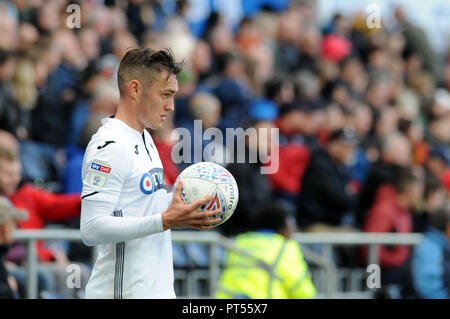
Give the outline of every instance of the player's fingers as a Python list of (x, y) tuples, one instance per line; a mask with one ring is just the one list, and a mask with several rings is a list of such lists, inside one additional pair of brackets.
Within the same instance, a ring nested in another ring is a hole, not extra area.
[(180, 196), (181, 198), (181, 190), (183, 186), (183, 184), (181, 180), (181, 178), (178, 182), (178, 183), (175, 188), (174, 193), (175, 196)]
[(195, 211), (199, 209), (202, 206), (212, 201), (215, 198), (211, 195), (208, 195), (203, 198), (191, 204), (190, 203), (189, 210), (191, 211)]
[(193, 213), (192, 218), (196, 220), (209, 219), (210, 217), (214, 217), (220, 214), (221, 213), (221, 209), (216, 209), (216, 210), (200, 212), (196, 211)]
[(197, 220), (193, 221), (192, 224), (195, 225), (201, 225), (205, 226), (211, 225), (215, 225), (223, 220), (220, 218), (207, 218), (209, 219)]
[(212, 225), (194, 225), (191, 227), (196, 229), (203, 230), (210, 230), (214, 228), (214, 226)]
[(221, 218), (210, 218), (206, 219), (193, 221), (193, 225), (198, 226), (207, 226), (214, 225), (220, 222), (221, 220)]

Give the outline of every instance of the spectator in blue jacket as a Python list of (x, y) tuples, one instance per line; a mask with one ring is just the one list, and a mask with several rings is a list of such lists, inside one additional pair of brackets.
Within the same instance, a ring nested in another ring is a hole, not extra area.
[(433, 299), (450, 299), (450, 208), (448, 204), (446, 208), (430, 217), (432, 225), (424, 235), (424, 240), (413, 250), (412, 265), (412, 279), (414, 289), (418, 297)]

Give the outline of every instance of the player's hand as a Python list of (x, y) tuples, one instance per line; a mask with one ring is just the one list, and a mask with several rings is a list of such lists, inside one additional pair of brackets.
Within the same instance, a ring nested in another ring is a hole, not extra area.
[(210, 217), (216, 216), (221, 213), (221, 209), (199, 212), (199, 208), (213, 200), (213, 196), (209, 195), (191, 204), (187, 204), (182, 200), (181, 193), (182, 183), (180, 180), (175, 188), (172, 201), (167, 210), (162, 213), (162, 218), (163, 230), (172, 229), (192, 228), (204, 230), (208, 230), (213, 228), (213, 225), (221, 221), (221, 218), (215, 218), (211, 219)]

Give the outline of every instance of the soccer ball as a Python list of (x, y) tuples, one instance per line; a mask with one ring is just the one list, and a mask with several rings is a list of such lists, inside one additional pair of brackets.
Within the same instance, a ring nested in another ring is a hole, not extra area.
[(215, 217), (223, 219), (214, 225), (215, 227), (222, 224), (231, 217), (238, 203), (239, 196), (237, 183), (231, 173), (220, 165), (210, 162), (201, 162), (192, 165), (183, 170), (177, 178), (174, 187), (175, 188), (180, 179), (183, 184), (181, 191), (182, 199), (185, 203), (190, 204), (208, 195), (215, 196), (212, 201), (200, 207), (200, 211), (207, 211), (221, 209), (221, 213)]

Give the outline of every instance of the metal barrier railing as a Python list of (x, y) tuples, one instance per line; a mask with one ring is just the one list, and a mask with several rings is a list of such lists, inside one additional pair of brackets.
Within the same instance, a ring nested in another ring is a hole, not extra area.
[[(332, 250), (334, 246), (350, 245), (354, 246), (369, 245), (368, 264), (378, 264), (379, 257), (378, 250), (379, 245), (416, 245), (420, 243), (423, 235), (414, 233), (410, 234), (375, 233), (295, 233), (292, 238), (300, 244), (321, 244), (323, 248), (322, 256), (318, 256), (313, 252), (307, 249), (303, 249), (305, 257), (311, 261), (325, 268), (327, 272), (327, 284), (326, 295), (330, 298), (334, 296), (336, 284), (336, 268), (332, 261)], [(65, 240), (75, 242), (81, 242), (81, 235), (79, 230), (73, 229), (45, 229), (41, 230), (15, 230), (15, 241), (26, 242), (27, 251), (26, 264), (27, 275), (26, 292), (27, 299), (36, 299), (38, 296), (38, 285), (37, 280), (38, 259), (36, 249), (36, 240)], [(229, 240), (217, 232), (213, 231), (186, 231), (172, 231), (172, 241), (180, 243), (195, 242), (209, 245), (210, 260), (209, 267), (209, 288), (212, 295), (216, 289), (216, 283), (220, 273), (220, 263), (218, 255), (218, 247), (222, 246), (228, 249), (233, 249), (229, 244)]]

